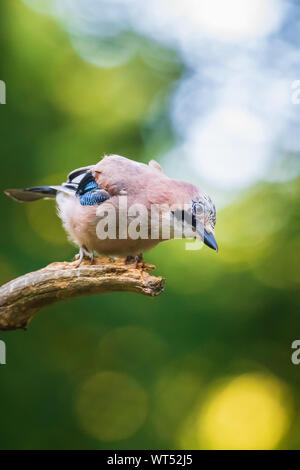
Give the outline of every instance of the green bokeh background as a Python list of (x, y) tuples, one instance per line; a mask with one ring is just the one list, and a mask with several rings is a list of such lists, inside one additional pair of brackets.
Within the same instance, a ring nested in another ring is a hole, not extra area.
[[(131, 294), (118, 293), (74, 300), (47, 308), (34, 319), (27, 331), (0, 333), (7, 346), (7, 365), (0, 365), (0, 449), (84, 449), (225, 448), (229, 445), (226, 439), (217, 441), (201, 420), (206, 406), (221, 387), (246, 374), (259, 384), (266, 378), (270, 379), (266, 394), (259, 395), (253, 409), (258, 424), (242, 419), (242, 430), (249, 447), (300, 448), (299, 396), (300, 392), (300, 368), (291, 363), (291, 342), (300, 337), (299, 294), (300, 273), (299, 212), (300, 190), (299, 179), (281, 184), (261, 183), (244, 192), (234, 203), (219, 212), (216, 232), (220, 250), (217, 255), (211, 250), (187, 251), (182, 240), (162, 244), (146, 255), (146, 260), (157, 266), (157, 273), (167, 279), (165, 293), (154, 299)], [(168, 96), (184, 69), (173, 52), (159, 49), (157, 45), (135, 38), (144, 52), (120, 67), (102, 69), (88, 64), (76, 55), (64, 30), (51, 18), (38, 14), (16, 1), (2, 0), (0, 6), (0, 79), (7, 83), (7, 104), (0, 106), (1, 189), (63, 181), (68, 170), (98, 161), (104, 154), (117, 153), (145, 162), (171, 148), (175, 138), (168, 122)], [(43, 201), (28, 205), (16, 204), (1, 194), (1, 220), (0, 277), (1, 283), (55, 261), (72, 259), (76, 249), (68, 243), (52, 201)], [(278, 431), (278, 436), (268, 441), (260, 421), (261, 411), (269, 405), (263, 401), (273, 397), (272, 387), (281, 389), (277, 412), (262, 423)], [(220, 424), (222, 433), (231, 436), (235, 417), (229, 418)], [(160, 57), (155, 67), (143, 57)], [(233, 396), (229, 409), (239, 412)], [(258, 444), (250, 434), (250, 429), (260, 436)], [(230, 446), (239, 445), (232, 437)]]

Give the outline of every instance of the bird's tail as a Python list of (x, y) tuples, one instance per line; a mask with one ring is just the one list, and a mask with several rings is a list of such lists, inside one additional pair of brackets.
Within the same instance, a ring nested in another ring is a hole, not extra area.
[(43, 199), (55, 198), (57, 193), (57, 188), (50, 186), (34, 186), (36, 187), (31, 187), (23, 189), (8, 189), (4, 191), (6, 195), (15, 200), (19, 202), (29, 202), (34, 201), (45, 198)]

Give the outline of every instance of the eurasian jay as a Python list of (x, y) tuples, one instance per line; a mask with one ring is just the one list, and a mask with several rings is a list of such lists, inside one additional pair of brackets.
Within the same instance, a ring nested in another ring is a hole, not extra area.
[[(68, 176), (67, 182), (57, 186), (40, 186), (23, 189), (9, 189), (4, 192), (16, 201), (33, 201), (43, 198), (56, 198), (59, 215), (70, 238), (80, 249), (79, 256), (79, 265), (85, 256), (93, 260), (94, 252), (110, 256), (125, 256), (128, 263), (132, 260), (141, 261), (143, 253), (164, 240), (176, 237), (179, 228), (183, 228), (183, 237), (201, 238), (206, 245), (217, 251), (218, 247), (214, 235), (216, 219), (216, 208), (210, 197), (203, 191), (191, 184), (172, 179), (165, 175), (157, 162), (152, 160), (146, 165), (118, 155), (110, 155), (104, 157), (99, 163), (74, 170)], [(97, 227), (102, 215), (108, 214), (113, 208), (115, 212), (115, 223), (114, 236), (101, 236)], [(130, 215), (129, 207), (144, 207), (139, 220), (140, 224), (145, 224), (147, 234), (130, 236), (129, 225), (134, 219), (134, 211)], [(120, 234), (120, 218), (125, 210), (127, 216), (125, 233)], [(171, 228), (168, 234), (163, 231), (162, 226), (167, 219)], [(153, 206), (158, 216), (153, 219)], [(122, 202), (126, 196), (126, 207)], [(153, 223), (155, 236), (153, 236)]]

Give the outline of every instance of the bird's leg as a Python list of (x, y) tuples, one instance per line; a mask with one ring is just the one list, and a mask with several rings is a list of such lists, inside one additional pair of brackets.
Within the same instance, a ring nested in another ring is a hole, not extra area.
[(85, 246), (81, 246), (80, 249), (79, 253), (75, 256), (75, 259), (78, 260), (78, 263), (76, 267), (79, 267), (81, 264), (84, 258), (86, 258), (90, 259), (92, 265), (94, 261), (94, 254), (93, 252), (89, 252), (87, 248)]
[(125, 264), (131, 264), (135, 262), (135, 256), (128, 255), (125, 259)]
[(136, 255), (135, 259), (136, 263), (136, 266), (140, 265), (144, 265), (143, 258), (143, 253), (139, 253), (141, 254)]
[(92, 250), (91, 252), (87, 251), (86, 254), (86, 255), (90, 260), (92, 265), (94, 262), (94, 253)]
[(113, 262), (119, 259), (120, 258), (116, 256), (112, 256), (108, 255), (109, 260), (112, 262)]
[(130, 255), (125, 258), (125, 264), (131, 264), (135, 263), (135, 267), (138, 268), (139, 266), (142, 267), (144, 266), (143, 259), (143, 254), (141, 253), (135, 256), (132, 256)]
[(75, 266), (78, 267), (81, 265), (84, 255), (83, 249), (81, 248), (80, 247), (79, 253), (76, 254), (73, 259), (74, 261), (78, 261), (77, 265)]

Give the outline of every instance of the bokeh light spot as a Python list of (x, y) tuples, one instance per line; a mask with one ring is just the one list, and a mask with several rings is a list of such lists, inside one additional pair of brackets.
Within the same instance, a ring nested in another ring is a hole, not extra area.
[(268, 34), (279, 26), (281, 12), (280, 3), (276, 0), (226, 0), (226, 3), (222, 0), (203, 0), (199, 2), (195, 17), (198, 24), (202, 31), (210, 36), (226, 40), (247, 39)]
[(290, 420), (289, 400), (287, 396), (285, 386), (276, 378), (260, 374), (245, 374), (233, 379), (212, 393), (199, 416), (198, 423), (198, 435), (199, 443), (205, 442), (207, 448), (214, 449), (274, 449), (289, 428)]
[(77, 398), (76, 407), (78, 416), (81, 424), (85, 431), (94, 437), (102, 441), (116, 441), (126, 439), (130, 437), (141, 427), (145, 420), (147, 413), (147, 396), (143, 388), (138, 384), (136, 380), (126, 374), (109, 371), (105, 371), (96, 374), (92, 376), (82, 385)]
[(269, 157), (266, 151), (266, 146), (270, 137), (266, 126), (259, 116), (252, 113), (241, 107), (234, 107), (220, 106), (204, 120), (199, 120), (191, 129), (187, 147), (187, 153), (192, 156), (195, 166), (201, 175), (211, 181), (218, 186), (229, 189), (234, 187), (242, 188), (257, 180), (263, 172)]

